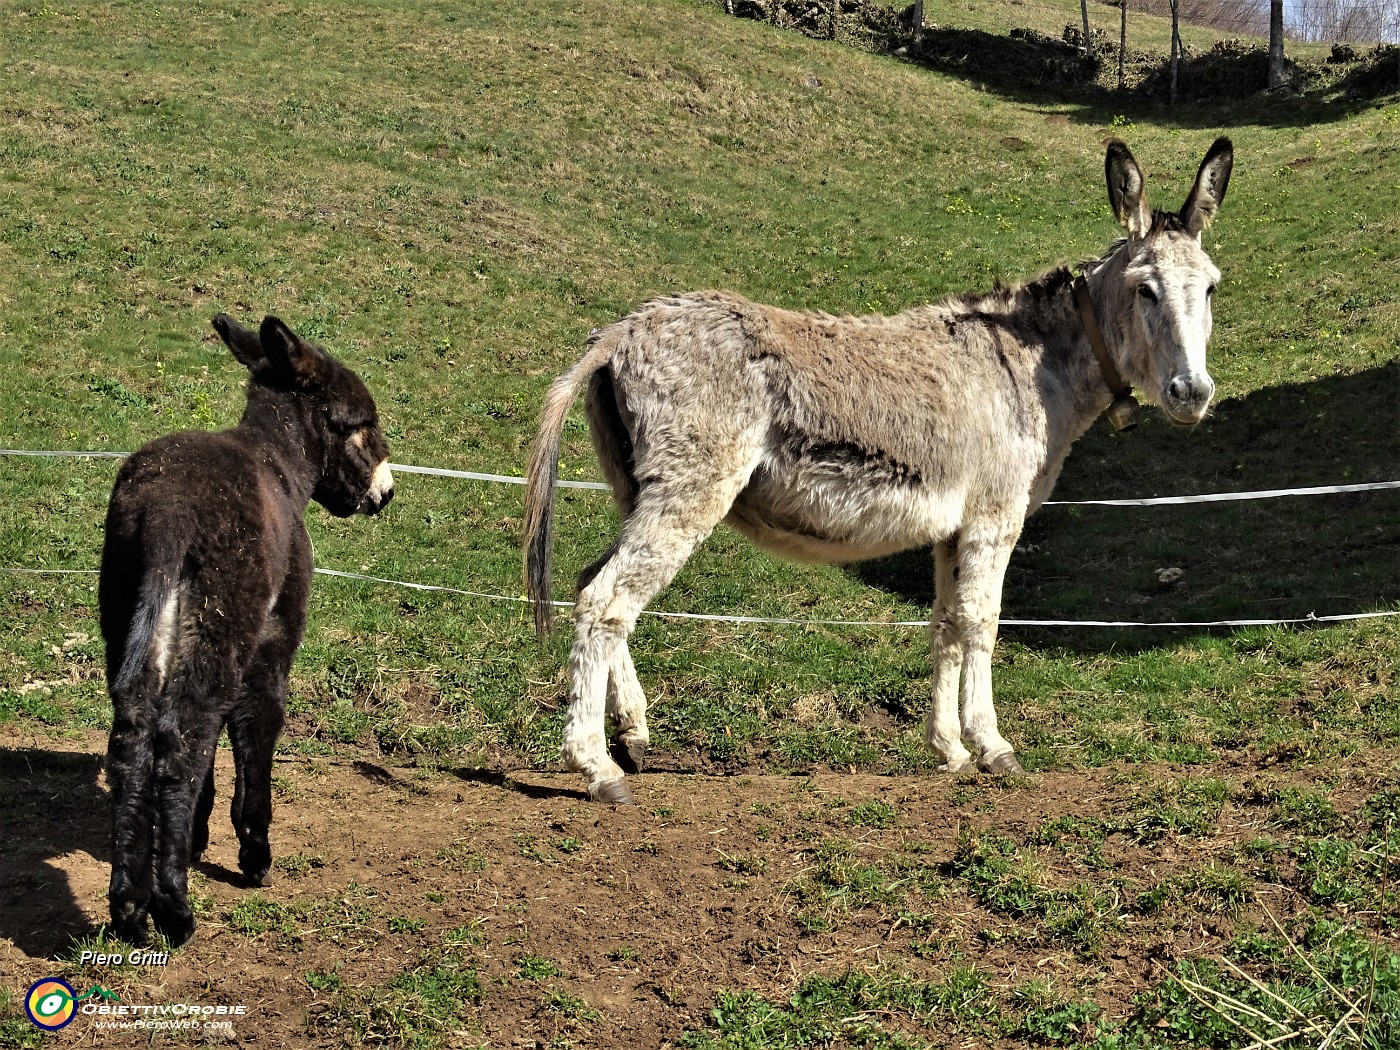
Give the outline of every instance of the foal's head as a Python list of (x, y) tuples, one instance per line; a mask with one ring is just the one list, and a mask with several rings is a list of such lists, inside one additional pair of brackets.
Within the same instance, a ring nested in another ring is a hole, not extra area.
[(1206, 347), (1212, 331), (1211, 300), (1221, 275), (1201, 245), (1201, 236), (1223, 201), (1232, 169), (1232, 143), (1222, 136), (1212, 145), (1201, 164), (1194, 184), (1179, 212), (1154, 212), (1147, 203), (1141, 171), (1124, 142), (1112, 140), (1107, 147), (1106, 173), (1110, 203), (1128, 235), (1118, 318), (1125, 335), (1120, 364), (1126, 380), (1179, 424), (1195, 424), (1205, 416), (1215, 388), (1206, 368)]
[(313, 499), (337, 516), (378, 513), (393, 497), (393, 479), (388, 463), (388, 446), (379, 426), (375, 402), (360, 377), (318, 347), (298, 336), (276, 317), (267, 316), (256, 333), (222, 313), (211, 322), (235, 357), (249, 369), (248, 407), (243, 425), (258, 425), (267, 406), (275, 409), (268, 417), (285, 429), (289, 419), (298, 421), (300, 432), (279, 435), (301, 445), (314, 475)]

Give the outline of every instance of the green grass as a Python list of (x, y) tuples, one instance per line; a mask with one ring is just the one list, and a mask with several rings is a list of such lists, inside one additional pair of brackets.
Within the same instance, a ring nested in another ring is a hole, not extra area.
[(347, 989), (319, 978), (313, 990), (332, 993), (329, 1009), (314, 1016), (309, 1025), (314, 1034), (342, 1033), (359, 1043), (388, 1043), (417, 1048), (433, 1048), (452, 1038), (457, 1046), (466, 1032), (461, 1029), (469, 1011), (488, 995), (476, 970), (460, 956), (450, 953), (437, 958), (426, 958), (417, 965), (405, 969), (383, 986), (366, 989)]
[[(1125, 136), (1145, 166), (1151, 200), (1175, 208), (1211, 138), (1228, 131), (1238, 152), (1228, 200), (1205, 242), (1223, 273), (1210, 360), (1220, 397), (1213, 419), (1186, 433), (1151, 419), (1129, 437), (1094, 428), (1071, 455), (1056, 498), (1077, 499), (1392, 480), (1399, 460), (1400, 336), (1399, 99), (1233, 99), (1167, 109), (1140, 93), (959, 75), (734, 19), (701, 2), (335, 3), (296, 0), (253, 15), (246, 5), (96, 2), (10, 5), (0, 154), (0, 446), (125, 451), (174, 428), (229, 426), (240, 413), (242, 376), (207, 328), (214, 312), (277, 313), (357, 367), (375, 392), (396, 461), (518, 475), (545, 389), (579, 354), (588, 331), (658, 293), (720, 285), (787, 307), (886, 312), (1098, 254), (1117, 236), (1102, 187), (1103, 137)], [(952, 871), (918, 874), (912, 852), (879, 862), (850, 840), (803, 843), (810, 870), (783, 890), (813, 934), (871, 916), (926, 915), (940, 893), (967, 893), (1005, 921), (1004, 936), (1035, 937), (1088, 959), (1114, 939), (1119, 914), (1144, 893), (1171, 923), (1195, 907), (1233, 915), (1247, 879), (1282, 879), (1327, 920), (1349, 922), (1372, 901), (1390, 908), (1346, 937), (1395, 926), (1378, 858), (1394, 837), (1394, 795), (1375, 794), (1363, 820), (1324, 783), (1247, 786), (1224, 763), (1325, 771), (1400, 745), (1400, 622), (1375, 620), (1330, 626), (1136, 630), (1006, 627), (993, 669), (1003, 728), (1033, 772), (1174, 763), (1170, 777), (1131, 786), (1132, 801), (1090, 822), (971, 842)], [(318, 577), (281, 748), (294, 755), (371, 755), (397, 765), (555, 767), (566, 696), (567, 630), (538, 646), (520, 604)], [(1168, 508), (1048, 507), (1028, 524), (1005, 584), (1007, 618), (1169, 621), (1394, 611), (1400, 598), (1400, 495), (1375, 494)], [(650, 697), (654, 747), (708, 770), (932, 772), (921, 736), (929, 667), (922, 630), (642, 620), (631, 647)], [(402, 474), (395, 504), (374, 520), (307, 516), (322, 566), (518, 597), (519, 489)], [(808, 1039), (876, 1006), (1020, 1039), (1074, 1041), (1102, 1022), (1071, 989), (989, 990), (985, 975), (969, 968), (947, 978), (813, 977), (786, 1006), (734, 992), (695, 1045), (745, 1045), (744, 1027)], [(54, 739), (109, 725), (92, 576), (0, 576), (0, 726)], [(721, 529), (655, 604), (661, 610), (881, 621), (921, 618), (932, 588), (926, 551), (847, 568), (786, 565)], [(6, 460), (0, 480), (0, 568), (95, 568), (113, 460)], [(476, 994), (428, 961), (368, 993), (319, 978), (343, 1030), (428, 1046)], [(1182, 882), (1118, 887), (1119, 911), (1106, 899), (1116, 843), (1155, 844), (1203, 833), (1232, 805), (1259, 807), (1259, 839)], [(355, 893), (328, 905), (324, 928), (252, 894), (226, 916), (231, 934), (294, 944), (308, 933), (358, 944), (387, 919)], [(608, 544), (616, 517), (604, 494), (560, 494), (557, 594)], [(965, 5), (969, 27), (1057, 34), (1079, 5)], [(597, 478), (580, 412), (565, 429), (563, 476)], [(850, 837), (917, 821), (892, 804), (851, 806)], [(533, 836), (519, 850), (544, 865), (573, 856), (577, 839)], [(992, 789), (956, 786), (968, 813), (1012, 809)], [(488, 864), (465, 839), (445, 848), (444, 861), (472, 871)], [(1134, 21), (1134, 46), (1160, 47), (1161, 21)], [(759, 857), (732, 856), (729, 877), (764, 878)], [(897, 1045), (891, 1030), (855, 1021), (868, 1045)], [(1070, 879), (1043, 879), (1055, 857), (1083, 867)], [(592, 1007), (560, 999), (549, 1009), (581, 1021)], [(956, 27), (960, 8), (928, 6), (929, 20)], [(317, 865), (304, 855), (280, 863), (294, 877)], [(1158, 1039), (1146, 1019), (1121, 1039)], [(1204, 51), (1215, 37), (1188, 28), (1188, 44)], [(1166, 588), (1156, 571), (1172, 565), (1185, 574)]]

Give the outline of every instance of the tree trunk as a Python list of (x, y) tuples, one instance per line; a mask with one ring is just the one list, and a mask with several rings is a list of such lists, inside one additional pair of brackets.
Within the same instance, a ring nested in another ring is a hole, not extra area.
[(1181, 46), (1179, 34), (1179, 0), (1170, 0), (1172, 23), (1170, 66), (1170, 101), (1173, 105), (1177, 102), (1178, 94), (1178, 69)]
[(1128, 0), (1120, 0), (1120, 43), (1118, 67), (1118, 91), (1124, 91), (1125, 85), (1126, 24), (1127, 20)]
[(924, 14), (924, 0), (915, 0), (913, 7), (913, 50), (916, 55), (920, 54), (922, 50)]
[(1092, 59), (1094, 55), (1094, 50), (1093, 39), (1088, 16), (1087, 0), (1081, 0), (1081, 6), (1085, 52), (1087, 57)]
[(1272, 89), (1280, 87), (1284, 84), (1284, 23), (1283, 0), (1271, 0), (1268, 88)]

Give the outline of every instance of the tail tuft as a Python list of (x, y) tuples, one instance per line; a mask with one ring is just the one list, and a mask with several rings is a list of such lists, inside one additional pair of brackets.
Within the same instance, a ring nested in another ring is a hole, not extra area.
[(526, 474), (524, 568), (527, 595), (532, 602), (537, 633), (542, 636), (549, 631), (552, 621), (552, 565), (555, 491), (558, 478), (559, 449), (567, 416), (579, 390), (593, 374), (609, 363), (619, 337), (616, 326), (589, 334), (589, 351), (570, 370), (555, 380), (546, 398), (539, 430), (533, 444)]

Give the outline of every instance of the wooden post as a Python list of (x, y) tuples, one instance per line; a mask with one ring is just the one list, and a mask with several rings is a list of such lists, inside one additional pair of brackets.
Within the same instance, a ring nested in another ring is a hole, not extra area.
[(1271, 0), (1268, 88), (1273, 89), (1282, 86), (1284, 82), (1284, 33), (1283, 0)]
[(1081, 0), (1081, 7), (1085, 52), (1087, 57), (1091, 59), (1094, 57), (1094, 48), (1092, 34), (1089, 22), (1087, 4), (1089, 0)]
[(924, 0), (915, 0), (913, 7), (913, 50), (916, 55), (920, 54), (922, 49), (924, 13), (923, 15)]
[(1174, 105), (1178, 97), (1178, 66), (1181, 47), (1179, 32), (1179, 0), (1170, 0), (1172, 23), (1170, 66), (1170, 103)]
[(830, 39), (835, 40), (837, 36), (837, 29), (840, 12), (840, 0), (831, 0), (830, 27)]
[(1126, 24), (1127, 20), (1128, 0), (1120, 0), (1120, 43), (1118, 69), (1118, 91), (1124, 91), (1125, 85)]

